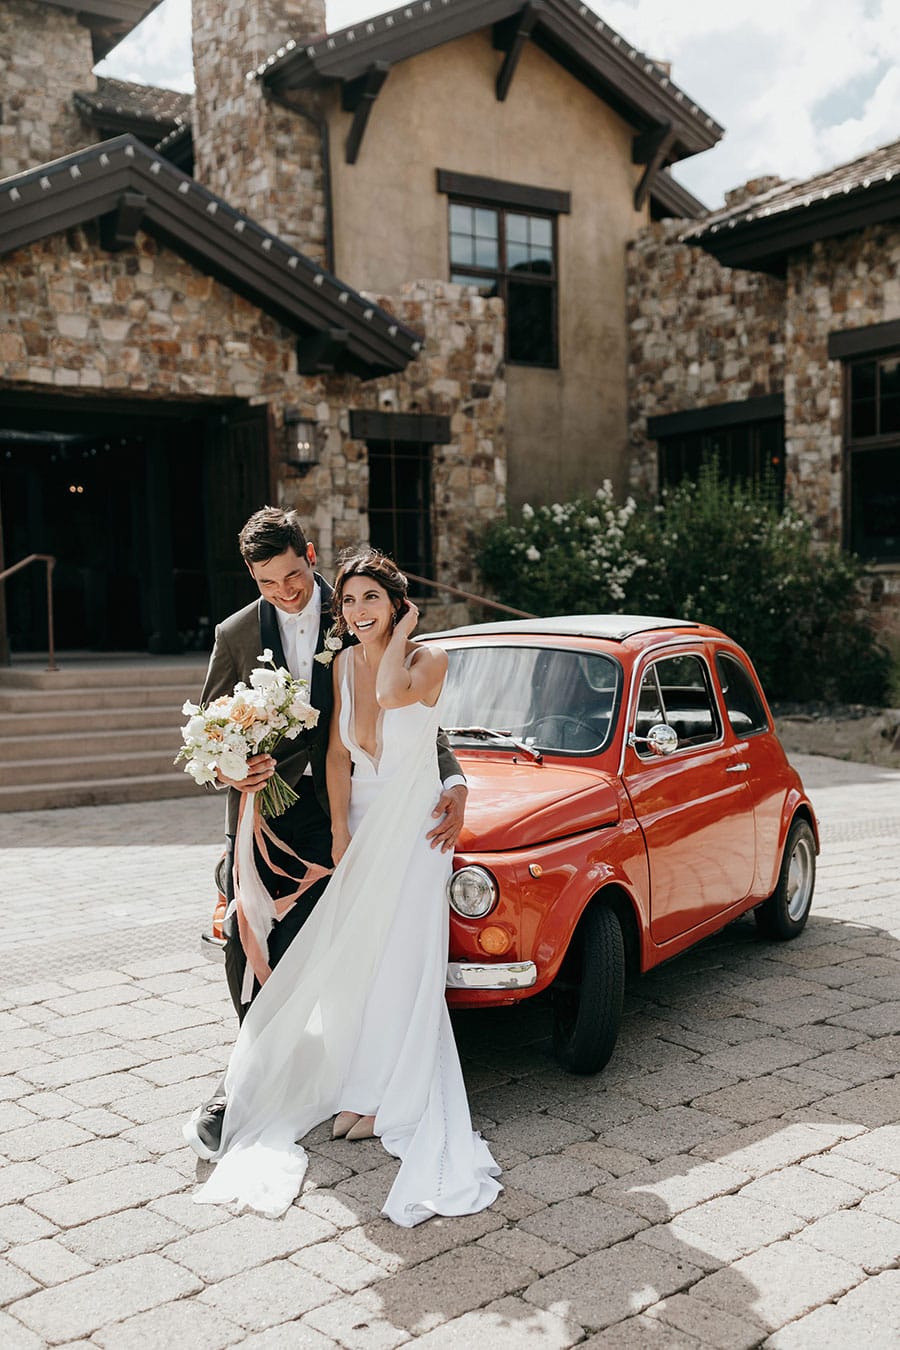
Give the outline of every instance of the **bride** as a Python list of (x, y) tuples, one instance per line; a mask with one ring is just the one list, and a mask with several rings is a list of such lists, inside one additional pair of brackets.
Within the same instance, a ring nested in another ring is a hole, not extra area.
[(334, 586), (336, 624), (359, 640), (334, 660), (335, 705), (330, 729), (327, 776), (336, 869), (316, 908), (249, 1008), (232, 1054), (225, 1082), (226, 1106), (215, 1170), (196, 1196), (200, 1202), (236, 1204), (276, 1216), (288, 1208), (301, 1188), (308, 1156), (296, 1141), (334, 1114), (333, 1135), (356, 1139), (376, 1136), (402, 1163), (381, 1212), (400, 1226), (412, 1226), (433, 1216), (479, 1212), (497, 1198), (499, 1170), (483, 1140), (472, 1129), (466, 1093), (444, 995), (449, 915), (444, 893), (451, 860), (425, 840), (440, 789), (435, 740), (448, 657), (441, 648), (410, 642), (419, 614), (406, 597), (406, 579), (389, 558), (370, 548), (345, 557)]

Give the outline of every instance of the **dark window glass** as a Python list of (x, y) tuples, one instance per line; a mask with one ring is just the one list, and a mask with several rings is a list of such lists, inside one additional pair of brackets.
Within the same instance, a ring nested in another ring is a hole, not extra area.
[(784, 421), (778, 418), (670, 437), (659, 440), (659, 486), (676, 486), (686, 478), (696, 480), (702, 465), (716, 460), (723, 476), (730, 481), (770, 481), (778, 506), (784, 502)]
[(900, 353), (883, 357), (862, 359), (849, 364), (847, 384), (848, 397), (846, 463), (846, 541), (851, 549), (867, 560), (890, 561), (900, 558)]
[[(417, 442), (373, 441), (368, 443), (369, 481), (369, 528), (372, 545), (391, 555), (400, 568), (425, 577), (431, 576), (431, 447)], [(416, 584), (411, 582), (411, 592), (416, 593)]]
[(743, 736), (768, 729), (768, 721), (760, 698), (748, 671), (738, 659), (725, 653), (717, 653), (716, 665), (730, 725), (737, 735)]
[[(720, 734), (720, 723), (705, 666), (699, 657), (691, 654), (659, 659), (645, 674), (641, 688), (636, 726), (637, 736), (644, 736), (655, 721), (665, 721), (678, 734), (679, 748), (699, 746), (717, 740)], [(643, 757), (649, 757), (653, 754), (647, 746), (637, 745), (637, 753)]]
[(557, 334), (557, 294), (554, 217), (460, 202), (450, 202), (449, 211), (451, 281), (476, 286), (485, 296), (500, 296), (505, 301), (507, 314), (507, 359), (513, 363), (551, 367), (558, 365)]

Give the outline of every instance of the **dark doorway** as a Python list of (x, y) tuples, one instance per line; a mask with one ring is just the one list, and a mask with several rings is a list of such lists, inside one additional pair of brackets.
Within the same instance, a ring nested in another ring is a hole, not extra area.
[[(170, 652), (209, 648), (215, 623), (256, 592), (237, 555), (236, 535), (245, 518), (267, 500), (269, 487), (268, 439), (264, 408), (98, 402), (49, 397), (40, 400), (0, 394), (0, 493), (4, 566), (35, 552), (55, 555), (54, 590), (57, 646), (62, 649)], [(44, 569), (34, 566), (6, 582), (7, 631), (11, 653), (40, 650), (47, 646)]]

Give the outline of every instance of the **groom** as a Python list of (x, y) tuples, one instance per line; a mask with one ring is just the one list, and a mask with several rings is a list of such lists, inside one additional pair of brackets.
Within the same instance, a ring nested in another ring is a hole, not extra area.
[[(276, 834), (303, 860), (331, 868), (331, 832), (325, 776), (325, 762), (333, 700), (332, 661), (338, 641), (330, 636), (332, 587), (315, 571), (316, 555), (295, 512), (267, 506), (250, 517), (238, 536), (241, 555), (260, 591), (261, 598), (219, 623), (200, 702), (204, 704), (232, 692), (237, 681), (247, 681), (263, 650), (271, 648), (275, 664), (308, 681), (310, 702), (321, 711), (317, 726), (291, 741), (283, 740), (273, 753), (251, 757), (247, 777), (236, 781), (219, 774), (220, 785), (228, 788), (227, 813), (226, 896), (231, 902), (233, 853), (241, 795), (259, 792), (276, 769), (300, 797), (275, 823)], [(438, 821), (428, 835), (433, 847), (451, 851), (462, 827), (467, 787), (443, 732), (438, 737), (438, 759), (444, 790), (433, 813)], [(273, 969), (312, 911), (328, 880), (316, 881), (274, 927), (269, 937), (268, 962)], [(240, 1020), (246, 1011), (241, 999), (246, 959), (234, 919), (226, 935), (225, 962), (228, 987)], [(211, 1154), (219, 1148), (224, 1102), (221, 1089), (198, 1111), (193, 1124), (200, 1141)], [(264, 885), (275, 899), (293, 890), (296, 883), (270, 869), (258, 854), (257, 867)], [(289, 873), (298, 867), (295, 860), (272, 849), (272, 861)]]

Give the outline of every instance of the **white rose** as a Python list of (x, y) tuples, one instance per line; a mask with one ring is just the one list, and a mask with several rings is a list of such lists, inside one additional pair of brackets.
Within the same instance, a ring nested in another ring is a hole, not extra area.
[(197, 760), (192, 759), (185, 765), (185, 772), (189, 774), (199, 786), (215, 781), (216, 777), (215, 772), (206, 765)]
[(199, 712), (199, 706), (188, 700), (183, 705), (181, 710), (183, 715), (188, 716), (193, 716)]
[(326, 636), (324, 645), (327, 650), (334, 652), (341, 651), (343, 644), (343, 639), (339, 636), (335, 634)]
[(226, 750), (219, 758), (218, 765), (222, 774), (231, 779), (240, 780), (246, 777), (248, 772), (247, 758), (232, 750)]
[(275, 671), (257, 668), (252, 671), (250, 678), (250, 683), (253, 689), (260, 691), (269, 689), (277, 683), (278, 678)]
[(202, 716), (194, 715), (183, 729), (183, 738), (198, 740), (205, 736), (206, 728), (205, 720)]

